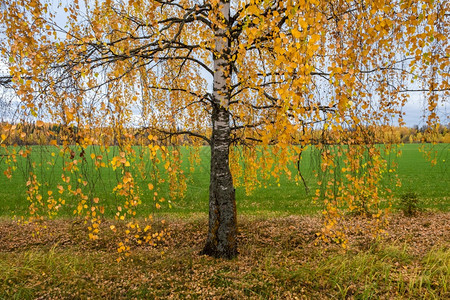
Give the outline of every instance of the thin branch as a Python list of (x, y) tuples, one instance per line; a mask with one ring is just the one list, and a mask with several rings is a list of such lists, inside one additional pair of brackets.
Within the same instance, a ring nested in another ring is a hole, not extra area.
[(169, 136), (169, 137), (174, 136), (183, 135), (187, 135), (205, 140), (207, 143), (211, 145), (211, 140), (205, 136), (201, 134), (186, 130), (182, 131), (177, 131), (171, 132), (173, 131), (167, 131), (162, 129), (156, 128), (155, 130), (163, 134), (165, 134)]

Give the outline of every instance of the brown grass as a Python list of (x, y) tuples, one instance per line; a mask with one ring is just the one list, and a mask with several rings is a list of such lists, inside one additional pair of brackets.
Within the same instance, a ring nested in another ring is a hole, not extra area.
[[(278, 218), (259, 218), (244, 217), (239, 220), (240, 256), (236, 259), (228, 261), (197, 255), (202, 247), (206, 233), (206, 217), (202, 215), (185, 219), (167, 219), (167, 236), (156, 246), (132, 244), (131, 256), (117, 263), (117, 244), (125, 238), (120, 235), (114, 235), (109, 229), (110, 221), (103, 222), (104, 232), (98, 241), (90, 241), (87, 237), (87, 230), (83, 222), (71, 220), (57, 220), (40, 225), (38, 235), (32, 225), (20, 225), (10, 220), (0, 221), (0, 298), (10, 299), (45, 298), (66, 299), (79, 298), (112, 298), (139, 299), (144, 298), (253, 299), (386, 298), (419, 298), (440, 299), (449, 298), (450, 264), (450, 213), (424, 213), (410, 219), (398, 214), (392, 216), (388, 236), (381, 240), (358, 234), (349, 235), (349, 249), (344, 251), (337, 245), (317, 244), (316, 234), (321, 226), (319, 217), (297, 216)], [(348, 219), (348, 228), (363, 226), (363, 219)]]

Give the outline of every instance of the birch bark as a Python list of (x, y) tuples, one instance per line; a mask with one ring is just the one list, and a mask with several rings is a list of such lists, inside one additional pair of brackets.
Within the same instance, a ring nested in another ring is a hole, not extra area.
[(228, 106), (230, 95), (227, 78), (231, 78), (231, 69), (228, 60), (228, 54), (230, 45), (230, 41), (227, 35), (229, 29), (230, 9), (230, 5), (229, 1), (220, 1), (219, 7), (224, 26), (217, 26), (214, 31), (215, 35), (215, 45), (214, 64), (213, 101), (211, 151), (211, 165), (209, 205), (209, 224), (206, 244), (201, 253), (215, 257), (232, 258), (238, 254), (237, 249), (237, 232), (236, 209), (235, 192), (231, 172), (229, 166), (229, 149), (231, 140), (230, 133), (230, 126)]

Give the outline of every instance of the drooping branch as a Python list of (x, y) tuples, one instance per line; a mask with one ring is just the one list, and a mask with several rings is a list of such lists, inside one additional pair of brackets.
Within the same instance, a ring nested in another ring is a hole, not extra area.
[(187, 130), (184, 130), (170, 131), (159, 128), (152, 128), (162, 134), (166, 135), (168, 139), (169, 138), (175, 136), (183, 135), (187, 135), (193, 137), (199, 138), (205, 141), (209, 144), (211, 144), (211, 140), (207, 137), (206, 136), (199, 133)]
[(0, 76), (0, 85), (6, 87), (8, 87), (10, 83), (11, 85), (12, 79), (14, 77), (10, 76)]

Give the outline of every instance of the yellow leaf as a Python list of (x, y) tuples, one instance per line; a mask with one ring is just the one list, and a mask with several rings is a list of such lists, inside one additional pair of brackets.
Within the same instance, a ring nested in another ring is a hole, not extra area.
[(316, 41), (320, 40), (320, 35), (316, 34), (312, 34), (314, 35), (311, 35), (310, 41), (311, 43), (315, 43)]
[(297, 39), (301, 37), (301, 32), (299, 31), (295, 28), (294, 27), (291, 31), (291, 32), (295, 39), (296, 37)]

